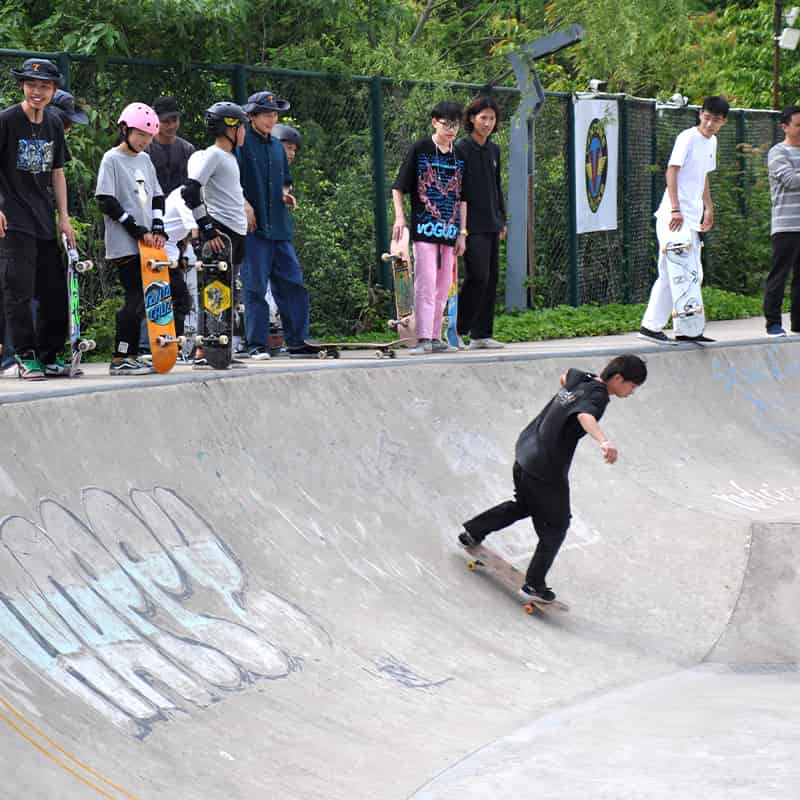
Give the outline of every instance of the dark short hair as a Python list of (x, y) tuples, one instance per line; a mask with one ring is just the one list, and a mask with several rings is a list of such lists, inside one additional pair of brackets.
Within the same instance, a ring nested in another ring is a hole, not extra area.
[(783, 108), (781, 112), (780, 119), (780, 123), (788, 125), (791, 121), (792, 116), (796, 114), (800, 114), (800, 106), (795, 105), (791, 105)]
[(452, 101), (441, 101), (431, 110), (431, 119), (442, 119), (450, 121), (456, 121), (460, 122), (463, 114), (463, 107), (459, 103)]
[(730, 108), (728, 100), (723, 96), (706, 96), (703, 101), (702, 110), (716, 115), (720, 115), (727, 119)]
[(607, 364), (600, 376), (604, 380), (608, 380), (618, 373), (626, 381), (630, 381), (637, 385), (642, 385), (645, 381), (647, 377), (647, 369), (646, 362), (638, 356), (631, 354), (626, 354), (615, 357)]
[(486, 95), (479, 95), (471, 101), (464, 111), (463, 126), (466, 132), (471, 134), (474, 129), (474, 125), (471, 118), (485, 110), (490, 109), (494, 111), (496, 116), (496, 122), (491, 134), (495, 133), (498, 129), (501, 115), (498, 103), (493, 97)]

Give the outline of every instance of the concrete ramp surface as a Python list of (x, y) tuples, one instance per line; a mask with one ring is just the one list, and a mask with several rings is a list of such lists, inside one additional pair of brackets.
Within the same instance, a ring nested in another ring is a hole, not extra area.
[[(533, 617), (485, 575), (470, 573), (455, 538), (464, 519), (510, 495), (513, 445), (519, 431), (552, 394), (565, 367), (601, 370), (610, 354), (425, 359), (422, 363), (346, 361), (327, 367), (198, 379), (80, 393), (3, 405), (0, 467), (0, 748), (5, 798), (240, 800), (440, 800), (454, 798), (800, 798), (800, 622), (798, 618), (800, 546), (800, 343), (781, 343), (650, 352), (648, 382), (628, 400), (612, 399), (602, 425), (620, 449), (620, 462), (609, 468), (589, 439), (580, 445), (572, 471), (573, 525), (548, 581), (572, 611)], [(488, 545), (524, 568), (536, 542), (525, 521), (487, 540)]]

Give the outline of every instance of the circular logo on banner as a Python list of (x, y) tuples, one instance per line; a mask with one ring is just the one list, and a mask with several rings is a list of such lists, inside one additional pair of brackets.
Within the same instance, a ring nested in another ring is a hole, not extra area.
[(601, 120), (594, 118), (589, 126), (587, 134), (585, 157), (585, 181), (588, 204), (593, 213), (597, 211), (604, 197), (608, 167), (608, 147), (604, 124)]

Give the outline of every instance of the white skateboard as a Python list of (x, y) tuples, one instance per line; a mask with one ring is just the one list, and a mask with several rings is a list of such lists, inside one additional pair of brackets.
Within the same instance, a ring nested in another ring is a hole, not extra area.
[(666, 264), (672, 298), (673, 309), (672, 313), (673, 327), (676, 334), (693, 337), (702, 335), (706, 324), (701, 291), (702, 274), (701, 252), (702, 244), (695, 246), (691, 230), (686, 228), (670, 234), (670, 238), (663, 248), (666, 259)]

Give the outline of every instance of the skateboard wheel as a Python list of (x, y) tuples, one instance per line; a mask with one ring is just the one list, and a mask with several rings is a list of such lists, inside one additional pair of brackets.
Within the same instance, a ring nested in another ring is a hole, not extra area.
[(529, 603), (524, 606), (524, 608), (525, 612), (529, 615), (533, 615), (536, 611), (536, 609), (534, 605), (530, 603)]
[(182, 336), (177, 337), (177, 341), (181, 346), (185, 344), (186, 342), (186, 336), (180, 335)]
[(223, 261), (219, 261), (217, 265), (218, 270), (222, 272), (227, 271), (228, 267), (228, 266), (227, 262)]
[(397, 354), (395, 350), (389, 350), (388, 353), (388, 357), (391, 358), (395, 358)]
[(379, 350), (375, 352), (375, 357), (379, 359), (382, 359), (383, 357), (383, 352)]
[(325, 350), (320, 350), (317, 355), (318, 359), (323, 359), (327, 358), (327, 354)]
[(86, 352), (95, 348), (96, 344), (93, 340), (81, 340), (78, 344), (78, 350), (81, 352)]
[(76, 272), (82, 273), (91, 270), (94, 266), (92, 260), (84, 260), (76, 263), (75, 268)]
[(196, 345), (202, 345), (203, 343), (203, 336), (201, 335), (197, 335), (194, 337), (194, 341)]
[(220, 335), (218, 339), (218, 343), (223, 346), (227, 345), (229, 340), (227, 335), (222, 334), (224, 335)]
[(381, 259), (384, 263), (385, 262), (392, 260), (393, 256), (389, 253), (385, 252), (381, 255)]
[(477, 568), (477, 563), (473, 561), (467, 563), (467, 568), (471, 571), (475, 571)]

